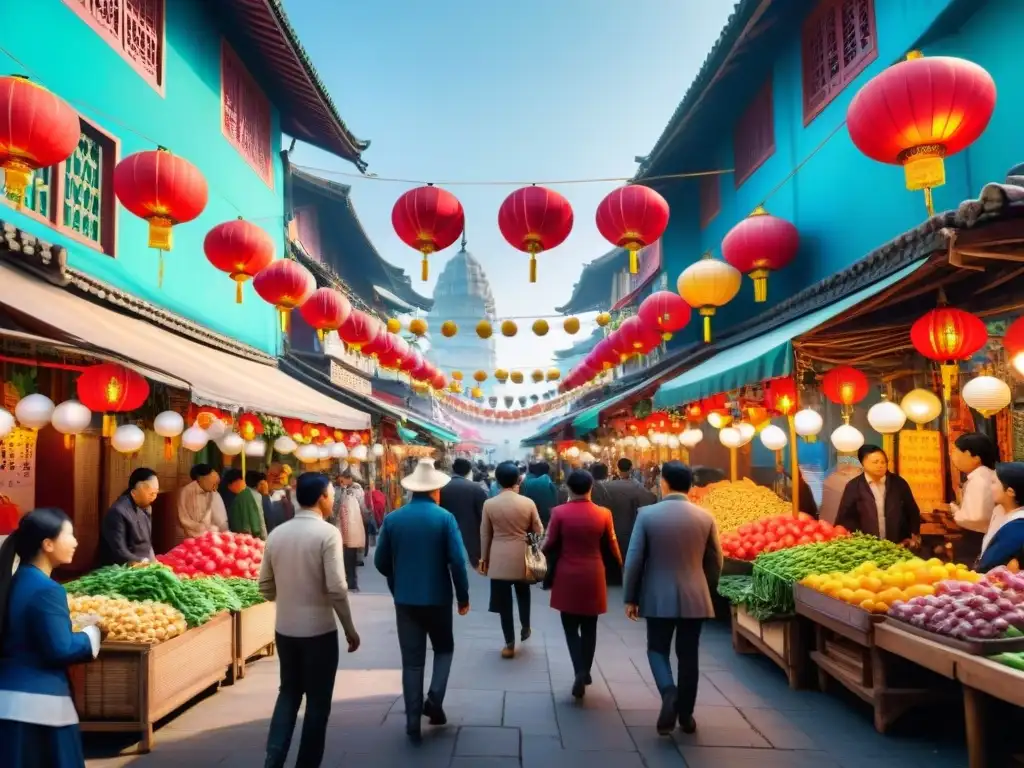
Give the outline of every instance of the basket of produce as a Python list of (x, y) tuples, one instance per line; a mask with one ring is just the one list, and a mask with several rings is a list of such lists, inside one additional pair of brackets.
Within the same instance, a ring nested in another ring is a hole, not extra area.
[(859, 533), (825, 542), (803, 545), (759, 555), (754, 564), (752, 586), (753, 595), (760, 603), (778, 614), (792, 613), (795, 609), (793, 585), (814, 574), (845, 573), (870, 560), (883, 569), (902, 560), (909, 560), (914, 556), (910, 551), (896, 544)]
[(171, 606), (149, 600), (140, 602), (104, 596), (69, 596), (68, 601), (73, 625), (89, 617), (98, 617), (97, 624), (104, 634), (106, 642), (121, 642), (155, 644), (169, 640), (185, 632), (188, 626), (182, 613)]
[(186, 578), (208, 576), (236, 577), (258, 579), (265, 546), (261, 539), (245, 534), (207, 532), (198, 537), (186, 539), (163, 555), (158, 555), (156, 560), (172, 569), (175, 574)]
[(820, 521), (805, 513), (795, 517), (790, 513), (785, 513), (743, 524), (733, 531), (720, 535), (724, 558), (741, 561), (752, 561), (763, 552), (774, 552), (796, 546), (829, 541), (848, 536), (849, 532), (843, 526), (835, 526), (825, 521)]
[(742, 525), (777, 515), (784, 515), (791, 510), (791, 506), (768, 488), (756, 484), (747, 478), (737, 482), (724, 481), (707, 486), (696, 495), (692, 489), (689, 495), (691, 501), (708, 510), (715, 518), (720, 535), (736, 530)]
[(1006, 652), (1024, 652), (1024, 576), (1014, 574), (1005, 568), (998, 568), (975, 580), (960, 580), (953, 578), (935, 583), (933, 594), (917, 596), (905, 602), (895, 602), (888, 611), (889, 617), (899, 622), (900, 628), (972, 655), (994, 655)]

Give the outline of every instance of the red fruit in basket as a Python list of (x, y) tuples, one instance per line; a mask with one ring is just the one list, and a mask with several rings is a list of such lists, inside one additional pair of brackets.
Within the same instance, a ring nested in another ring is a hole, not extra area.
[(834, 531), (835, 537), (845, 536), (849, 536), (849, 532), (844, 526), (838, 525), (840, 526), (834, 526)]
[(800, 536), (797, 540), (797, 545), (804, 545), (812, 543), (812, 539), (809, 535), (805, 535)]
[(796, 542), (796, 539), (794, 535), (788, 532), (786, 535), (782, 537), (781, 542), (783, 548), (787, 548), (795, 546)]
[(202, 567), (204, 572), (208, 574), (213, 574), (217, 570), (217, 566), (212, 560), (208, 560), (204, 562)]
[(742, 546), (737, 548), (734, 552), (734, 556), (736, 559), (745, 560), (747, 559), (747, 550)]

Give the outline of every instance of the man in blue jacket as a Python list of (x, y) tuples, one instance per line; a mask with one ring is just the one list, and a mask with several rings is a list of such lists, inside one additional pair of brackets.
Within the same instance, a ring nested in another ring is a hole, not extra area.
[(529, 465), (528, 475), (520, 488), (520, 494), (534, 501), (542, 523), (546, 529), (550, 521), (551, 510), (557, 505), (557, 489), (550, 475), (550, 465), (544, 461), (539, 461)]
[[(469, 585), (464, 544), (455, 517), (439, 505), (441, 488), (449, 483), (450, 477), (437, 470), (432, 459), (421, 459), (412, 474), (402, 480), (402, 486), (412, 494), (409, 502), (385, 517), (378, 537), (374, 560), (375, 567), (386, 578), (395, 603), (397, 630), (402, 660), (402, 680), (407, 722), (406, 732), (414, 742), (421, 739), (421, 718), (426, 717), (433, 726), (447, 723), (443, 705), (454, 652), (452, 603), (454, 594), (460, 616), (469, 612)], [(431, 684), (425, 701), (423, 690), (428, 636), (434, 653)]]

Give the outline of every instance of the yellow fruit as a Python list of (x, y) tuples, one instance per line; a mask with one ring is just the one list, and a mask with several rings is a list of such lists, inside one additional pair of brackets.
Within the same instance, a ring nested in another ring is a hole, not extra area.
[(906, 598), (907, 599), (926, 596), (934, 594), (935, 588), (929, 584), (915, 584), (907, 587), (904, 591)]
[(881, 580), (874, 576), (865, 576), (860, 579), (860, 587), (873, 593), (877, 593), (883, 589), (883, 584)]
[(949, 576), (953, 576), (957, 572), (958, 568), (963, 568), (963, 566), (959, 566), (956, 564), (951, 562), (945, 564), (944, 568)]
[(853, 602), (854, 591), (847, 588), (842, 588), (833, 596), (848, 603)]
[(876, 595), (872, 592), (865, 589), (859, 589), (854, 591), (852, 596), (851, 601), (857, 604), (860, 604), (866, 601), (869, 602), (874, 602)]
[(835, 596), (842, 587), (842, 585), (839, 581), (833, 580), (829, 580), (824, 583), (821, 588), (822, 592), (831, 596)]
[(933, 557), (926, 561), (927, 566), (941, 566), (943, 565), (942, 561), (935, 557)]
[(934, 565), (929, 568), (932, 583), (935, 583), (944, 580), (947, 576), (945, 568), (940, 565)]
[(880, 600), (875, 602), (874, 606), (870, 609), (872, 613), (883, 614), (887, 612), (890, 606), (885, 602)]
[(901, 589), (893, 587), (880, 592), (877, 596), (876, 600), (890, 605), (897, 600), (906, 600), (905, 594)]
[(864, 600), (859, 603), (859, 607), (864, 610), (870, 612), (874, 610), (875, 605), (875, 601), (869, 598)]
[(860, 588), (860, 580), (856, 577), (849, 576), (845, 576), (838, 579), (842, 582), (842, 586), (851, 590), (856, 590)]

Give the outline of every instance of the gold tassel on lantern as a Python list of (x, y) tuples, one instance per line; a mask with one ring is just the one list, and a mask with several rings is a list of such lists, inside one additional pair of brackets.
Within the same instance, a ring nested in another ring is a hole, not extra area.
[(63, 439), (64, 441), (64, 447), (69, 450), (74, 447), (74, 436), (70, 434), (65, 434)]
[(638, 273), (639, 262), (638, 255), (638, 247), (635, 243), (629, 246), (629, 268), (630, 274), (635, 275)]
[(279, 307), (280, 324), (282, 333), (287, 334), (290, 328), (290, 311)]
[(116, 430), (116, 421), (114, 416), (104, 413), (102, 419), (102, 424), (101, 435), (105, 438), (110, 438)]
[(171, 461), (173, 458), (173, 449), (174, 445), (173, 442), (173, 438), (169, 437), (164, 437), (164, 457), (165, 461)]
[(699, 311), (701, 316), (703, 317), (703, 339), (705, 343), (711, 343), (712, 339), (712, 330), (711, 319), (715, 314), (715, 307), (702, 307)]

